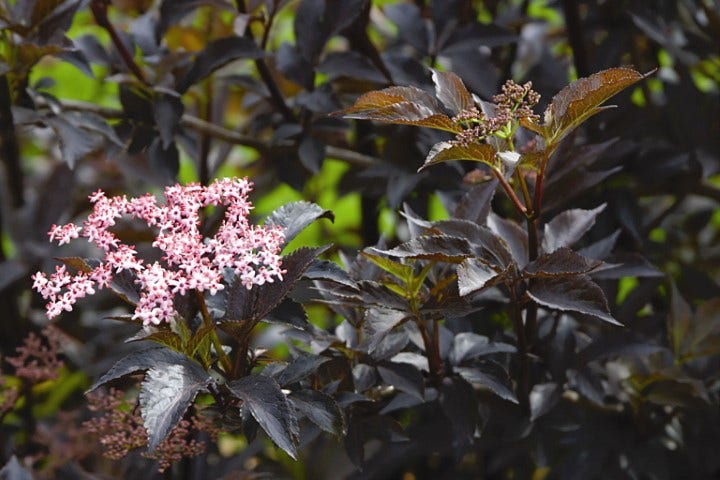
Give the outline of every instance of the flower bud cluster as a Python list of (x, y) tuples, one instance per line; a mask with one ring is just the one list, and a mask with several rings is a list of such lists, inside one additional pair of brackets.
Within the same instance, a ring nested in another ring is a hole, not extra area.
[(474, 106), (462, 111), (452, 118), (453, 122), (464, 129), (456, 135), (453, 142), (461, 146), (467, 146), (473, 143), (484, 141), (487, 137), (500, 134), (506, 131), (514, 132), (513, 123), (525, 119), (536, 122), (540, 119), (533, 111), (533, 107), (539, 102), (540, 95), (532, 89), (532, 83), (528, 82), (523, 85), (519, 85), (509, 79), (502, 87), (502, 93), (493, 96), (494, 110), (491, 117)]
[[(247, 179), (225, 178), (214, 182), (206, 187), (198, 184), (176, 185), (165, 189), (165, 204), (158, 204), (155, 197), (149, 194), (137, 198), (117, 197), (109, 198), (100, 190), (88, 197), (95, 207), (81, 227), (72, 224), (51, 227), (49, 239), (62, 245), (80, 237), (86, 238), (104, 252), (104, 259), (94, 268), (72, 274), (62, 265), (49, 276), (42, 272), (33, 275), (33, 288), (47, 300), (46, 311), (49, 319), (71, 309), (78, 299), (94, 294), (95, 290), (109, 287), (115, 275), (127, 270), (133, 274), (141, 292), (133, 318), (142, 320), (145, 325), (169, 322), (175, 313), (173, 303), (176, 294), (185, 295), (188, 291), (207, 292), (213, 295), (224, 288), (223, 274), (231, 270), (247, 289), (282, 278), (281, 258), (279, 254), (285, 236), (279, 226), (258, 226), (250, 224), (248, 218), (252, 205), (247, 197), (253, 186)], [(164, 252), (160, 262), (147, 263), (139, 257), (134, 246), (122, 244), (111, 229), (122, 216), (140, 219), (159, 231), (152, 245)], [(213, 238), (204, 238), (200, 231), (199, 210), (208, 206), (225, 207), (225, 217)]]

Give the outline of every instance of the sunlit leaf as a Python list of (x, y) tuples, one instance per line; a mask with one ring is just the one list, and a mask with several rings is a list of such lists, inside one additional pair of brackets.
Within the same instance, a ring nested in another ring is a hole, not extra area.
[(330, 211), (324, 209), (317, 204), (305, 201), (298, 201), (285, 204), (274, 211), (266, 218), (265, 225), (277, 225), (283, 228), (284, 238), (284, 243), (287, 244), (309, 225), (313, 222), (319, 219), (324, 218), (334, 221), (334, 214)]
[(476, 258), (467, 258), (460, 263), (457, 268), (458, 285), (460, 296), (466, 296), (475, 293), (485, 288), (495, 284), (500, 274), (496, 269), (480, 259)]
[(433, 69), (432, 77), (435, 87), (437, 97), (448, 110), (455, 115), (474, 106), (474, 101), (471, 93), (466, 88), (461, 79), (455, 74), (451, 72), (441, 72)]
[(151, 452), (162, 442), (181, 419), (187, 409), (191, 404), (200, 390), (204, 389), (211, 381), (211, 377), (197, 364), (184, 357), (183, 362), (151, 368), (147, 373), (140, 389), (139, 400), (144, 426), (148, 433), (148, 448)]
[(391, 87), (383, 90), (369, 92), (358, 98), (353, 106), (335, 113), (335, 115), (341, 115), (347, 118), (378, 121), (388, 123), (422, 126), (457, 133), (462, 130), (459, 126), (455, 125), (447, 115), (443, 114), (436, 99), (426, 92), (415, 87)]
[(489, 144), (471, 143), (467, 145), (462, 145), (452, 142), (439, 142), (432, 147), (419, 171), (436, 164), (458, 160), (469, 160), (484, 163), (494, 168), (497, 163), (496, 149)]
[(566, 87), (554, 96), (544, 115), (544, 127), (546, 131), (546, 139), (549, 144), (555, 144), (588, 118), (604, 109), (600, 105), (619, 92), (643, 79), (646, 76), (630, 68), (612, 68), (593, 74), (588, 77), (579, 79)]

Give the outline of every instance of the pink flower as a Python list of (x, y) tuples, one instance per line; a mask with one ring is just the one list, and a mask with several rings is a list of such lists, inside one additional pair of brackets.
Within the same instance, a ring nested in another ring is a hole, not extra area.
[[(59, 266), (49, 278), (41, 271), (32, 276), (33, 286), (48, 302), (46, 309), (49, 319), (71, 309), (77, 300), (111, 285), (114, 275), (128, 270), (134, 275), (140, 290), (140, 298), (135, 308), (133, 318), (142, 320), (145, 325), (169, 322), (175, 314), (173, 302), (176, 294), (185, 295), (191, 290), (212, 295), (225, 288), (224, 274), (232, 270), (247, 289), (282, 278), (280, 250), (285, 236), (279, 226), (252, 226), (247, 219), (253, 207), (248, 198), (253, 184), (246, 179), (226, 178), (215, 181), (207, 187), (194, 183), (185, 186), (177, 185), (165, 188), (165, 204), (158, 204), (156, 198), (150, 194), (130, 199), (124, 196), (109, 198), (100, 190), (89, 196), (94, 209), (81, 228), (75, 225), (53, 226), (49, 234), (51, 240), (57, 240), (61, 245), (82, 236), (105, 253), (103, 261), (88, 272), (68, 273), (65, 266)], [(138, 219), (158, 231), (152, 245), (163, 252), (161, 261), (148, 264), (138, 257), (134, 246), (122, 244), (111, 229), (123, 215)], [(210, 206), (225, 207), (225, 217), (214, 237), (204, 238), (200, 232), (200, 209)]]

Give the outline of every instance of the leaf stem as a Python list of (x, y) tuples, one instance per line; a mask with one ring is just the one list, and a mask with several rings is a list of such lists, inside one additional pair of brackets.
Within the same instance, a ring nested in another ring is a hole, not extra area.
[[(222, 344), (219, 339), (216, 328), (212, 328), (210, 337), (223, 370), (228, 374), (230, 374), (232, 370), (232, 365), (226, 353), (224, 352)], [(195, 291), (196, 299), (205, 325), (210, 326), (214, 326), (214, 323), (210, 314), (204, 297), (202, 293), (196, 290)]]
[(503, 188), (515, 207), (518, 212), (527, 217), (528, 209), (524, 206), (511, 186), (500, 171), (495, 168), (492, 168), (492, 172), (498, 180), (500, 184)]
[(529, 355), (526, 334), (526, 325), (523, 324), (522, 311), (516, 294), (514, 285), (510, 285), (510, 291), (512, 306), (511, 312), (514, 331), (517, 337), (517, 345), (519, 356), (519, 371), (517, 385), (517, 397), (521, 408), (524, 412), (529, 413)]
[(142, 83), (147, 86), (149, 84), (140, 68), (135, 61), (132, 54), (120, 37), (116, 29), (109, 20), (107, 13), (108, 6), (111, 2), (108, 0), (93, 0), (90, 5), (91, 10), (97, 24), (106, 30), (110, 36), (114, 45), (130, 72)]

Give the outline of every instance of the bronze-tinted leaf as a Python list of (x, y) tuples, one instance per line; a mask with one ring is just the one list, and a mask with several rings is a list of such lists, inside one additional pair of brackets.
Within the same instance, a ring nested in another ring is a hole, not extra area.
[(391, 87), (382, 90), (369, 92), (358, 98), (353, 106), (335, 113), (348, 118), (367, 120), (374, 120), (387, 123), (421, 126), (457, 133), (462, 129), (455, 125), (447, 115), (443, 114), (437, 100), (425, 91), (415, 87)]
[(598, 267), (602, 262), (584, 257), (567, 247), (562, 247), (549, 254), (544, 254), (526, 266), (525, 270), (529, 275), (539, 277), (552, 277), (574, 275), (587, 273)]
[(474, 106), (474, 102), (471, 94), (466, 88), (461, 79), (455, 74), (451, 72), (441, 72), (433, 70), (432, 78), (435, 85), (436, 92), (436, 96), (448, 110), (454, 114), (457, 114)]
[(565, 136), (589, 117), (599, 112), (603, 109), (600, 105), (619, 92), (641, 80), (647, 76), (629, 68), (612, 68), (594, 74), (588, 77), (579, 79), (566, 87), (553, 97), (552, 102), (545, 111), (544, 124), (546, 138), (550, 144), (556, 144)]
[(446, 142), (439, 142), (432, 147), (419, 171), (433, 165), (450, 161), (461, 160), (470, 160), (484, 163), (494, 168), (497, 160), (496, 151), (491, 145), (487, 144), (472, 143), (467, 145), (461, 145), (456, 143)]

